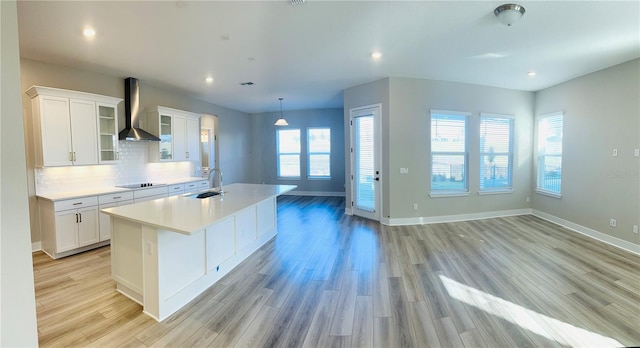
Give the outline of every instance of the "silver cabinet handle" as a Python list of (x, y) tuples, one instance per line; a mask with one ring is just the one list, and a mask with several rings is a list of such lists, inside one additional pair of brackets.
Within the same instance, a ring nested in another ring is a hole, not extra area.
[(79, 216), (78, 215), (80, 214), (77, 213), (75, 214), (76, 218), (76, 223), (80, 222), (79, 221)]
[(79, 221), (81, 224), (82, 220), (82, 216), (81, 213), (77, 214), (79, 215)]
[(118, 197), (113, 197), (113, 199), (121, 199), (121, 196), (116, 196)]
[(78, 203), (73, 203), (74, 206), (80, 205), (84, 204), (81, 202), (76, 202)]
[(73, 153), (71, 152), (69, 152), (69, 158), (68, 156), (69, 160), (69, 161), (73, 161)]

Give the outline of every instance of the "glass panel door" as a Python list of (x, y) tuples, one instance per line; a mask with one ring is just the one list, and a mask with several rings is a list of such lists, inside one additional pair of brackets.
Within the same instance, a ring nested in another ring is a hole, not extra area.
[(160, 160), (169, 160), (173, 159), (173, 149), (172, 142), (173, 144), (172, 129), (172, 117), (167, 115), (160, 115), (160, 140), (161, 138), (160, 147)]
[(352, 210), (353, 214), (375, 220), (380, 220), (381, 211), (380, 186), (381, 181), (380, 170), (380, 127), (379, 125), (380, 105), (376, 105), (369, 107), (354, 109), (350, 110), (351, 122), (351, 146), (352, 150), (351, 163), (351, 184)]
[(100, 163), (116, 161), (118, 160), (118, 140), (116, 111), (115, 106), (97, 104), (98, 111), (99, 129), (99, 144), (100, 148), (99, 159)]

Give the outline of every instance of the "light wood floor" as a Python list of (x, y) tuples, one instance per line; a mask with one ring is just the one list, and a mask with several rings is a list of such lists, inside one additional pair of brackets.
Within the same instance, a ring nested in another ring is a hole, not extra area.
[(278, 235), (219, 282), (180, 311), (160, 324), (141, 313), (141, 307), (115, 291), (115, 284), (110, 278), (110, 248), (106, 247), (56, 261), (39, 252), (33, 255), (40, 346), (86, 346), (109, 347), (124, 346), (301, 347), (422, 347), (609, 346), (640, 346), (640, 257), (587, 238), (532, 216), (524, 216), (420, 226), (388, 227), (361, 218), (344, 215), (344, 198), (281, 197), (278, 209)]

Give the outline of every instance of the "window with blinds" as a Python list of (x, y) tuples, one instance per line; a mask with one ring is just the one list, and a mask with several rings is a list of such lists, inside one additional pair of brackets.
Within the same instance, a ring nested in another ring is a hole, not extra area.
[(431, 111), (431, 192), (437, 194), (468, 192), (468, 174), (467, 169), (468, 165), (468, 156), (466, 140), (468, 113), (463, 113), (443, 111)]
[(563, 117), (563, 113), (554, 113), (539, 118), (538, 125), (538, 153), (537, 184), (536, 191), (554, 196), (560, 196), (561, 192), (562, 166)]
[(279, 129), (277, 132), (277, 176), (281, 178), (300, 178), (300, 154), (301, 150), (300, 139), (300, 129)]
[(509, 191), (512, 189), (513, 157), (513, 137), (514, 119), (506, 116), (486, 114), (482, 113), (480, 119), (480, 178), (479, 189), (486, 192), (493, 191)]
[(331, 158), (331, 143), (330, 128), (307, 128), (308, 154), (308, 178), (317, 178), (322, 179), (331, 177), (330, 156)]

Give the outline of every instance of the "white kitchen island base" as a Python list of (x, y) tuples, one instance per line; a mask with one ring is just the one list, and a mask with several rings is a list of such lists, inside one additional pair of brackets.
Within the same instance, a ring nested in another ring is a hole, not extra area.
[[(174, 197), (131, 205), (128, 210), (121, 209), (127, 207), (111, 208), (103, 211), (112, 216), (112, 238), (111, 243), (112, 277), (117, 283), (118, 291), (142, 305), (145, 313), (160, 322), (184, 306), (228, 273), (236, 266), (276, 235), (276, 196), (294, 188), (294, 186), (272, 185), (249, 185), (255, 188), (252, 200), (246, 195), (241, 198), (244, 203), (244, 207), (229, 194), (222, 198), (218, 197), (201, 200), (184, 197)], [(156, 213), (165, 215), (164, 221), (152, 223), (140, 221), (142, 209), (153, 209)], [(185, 232), (192, 227), (185, 227), (173, 222), (181, 217), (193, 223), (198, 212), (205, 226)], [(241, 194), (249, 184), (235, 184), (245, 186), (229, 187), (229, 191)], [(258, 186), (277, 186), (279, 190), (258, 193)], [(188, 205), (188, 214), (184, 205)], [(169, 213), (174, 216), (167, 219)]]

